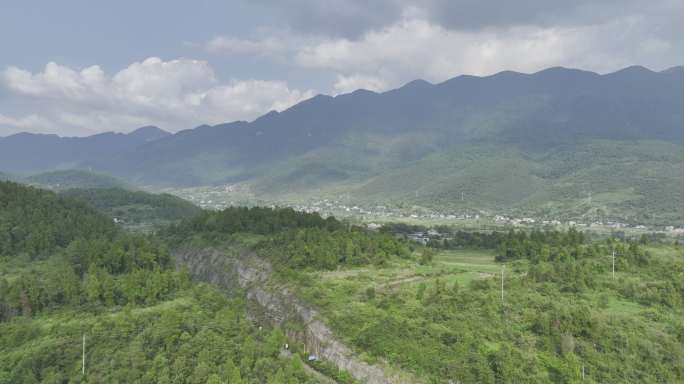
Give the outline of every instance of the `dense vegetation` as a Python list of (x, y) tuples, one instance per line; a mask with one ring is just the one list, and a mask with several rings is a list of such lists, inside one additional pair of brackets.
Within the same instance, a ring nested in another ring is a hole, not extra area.
[[(484, 210), (497, 214), (524, 217), (530, 216), (552, 220), (605, 221), (611, 220), (633, 224), (684, 225), (682, 218), (684, 159), (681, 144), (658, 141), (641, 141), (587, 140), (551, 147), (540, 148), (518, 147), (508, 144), (487, 144), (463, 145), (442, 153), (430, 151), (421, 159), (390, 170), (378, 170), (379, 175), (367, 183), (355, 185), (352, 178), (347, 182), (353, 201), (367, 204), (392, 205), (405, 207), (420, 206), (443, 212), (477, 212)], [(384, 163), (354, 155), (348, 155), (349, 161), (372, 164)]]
[(152, 194), (141, 191), (132, 191), (119, 188), (98, 188), (96, 189), (74, 189), (66, 190), (62, 194), (84, 202), (88, 205), (110, 217), (114, 218), (125, 224), (139, 224), (143, 223), (162, 224), (191, 218), (200, 214), (201, 209), (189, 202), (168, 194)]
[(172, 228), (171, 232), (180, 236), (186, 236), (192, 233), (198, 233), (218, 236), (235, 233), (250, 233), (268, 235), (291, 229), (312, 228), (320, 228), (330, 230), (336, 230), (344, 227), (342, 223), (331, 217), (324, 219), (319, 214), (311, 214), (288, 208), (242, 207), (230, 207), (217, 212), (206, 211), (200, 216), (193, 220), (188, 221)]
[[(245, 317), (244, 304), (240, 297), (229, 298), (211, 287), (192, 285), (185, 274), (174, 269), (166, 246), (153, 238), (126, 233), (114, 226), (109, 219), (80, 203), (52, 193), (10, 183), (0, 183), (0, 221), (3, 231), (0, 260), (0, 383), (130, 383), (301, 383), (309, 380), (298, 357), (279, 357), (285, 338), (278, 330), (259, 330)], [(81, 373), (82, 345), (84, 334), (86, 341), (86, 374)]]
[[(74, 198), (2, 181), (0, 191), (0, 384), (45, 382), (180, 383), (312, 383), (299, 356), (282, 352), (285, 337), (279, 330), (256, 328), (245, 316), (247, 304), (239, 293), (229, 296), (209, 286), (191, 283), (184, 271), (175, 271), (168, 248), (181, 242), (231, 246), (235, 238), (248, 239), (252, 250), (272, 261), (295, 292), (318, 309), (332, 328), (370, 362), (382, 359), (429, 382), (496, 383), (520, 382), (587, 383), (622, 382), (667, 383), (684, 382), (684, 251), (676, 244), (641, 239), (593, 238), (579, 231), (499, 231), (475, 233), (442, 228), (426, 248), (396, 235), (426, 229), (396, 225), (377, 233), (318, 215), (277, 208), (231, 208), (218, 212), (203, 212), (153, 237), (125, 232), (106, 217)], [(86, 375), (81, 373), (83, 335), (86, 339)], [(611, 272), (615, 253), (615, 275)], [(330, 368), (320, 362), (322, 372)]]
[(109, 175), (105, 174), (81, 170), (58, 170), (30, 176), (24, 179), (25, 182), (38, 185), (47, 188), (60, 191), (78, 188), (86, 189), (105, 188), (122, 188), (127, 189), (131, 187), (126, 183)]
[(305, 229), (288, 231), (274, 236), (262, 244), (260, 250), (263, 254), (268, 255), (279, 263), (295, 269), (309, 268), (331, 270), (335, 269), (341, 266), (357, 266), (370, 264), (385, 265), (392, 257), (409, 258), (411, 254), (406, 244), (398, 241), (393, 236), (370, 233), (355, 228), (351, 230), (344, 230), (330, 231), (318, 229)]
[(102, 238), (111, 239), (116, 231), (111, 219), (96, 214), (84, 204), (72, 199), (61, 198), (50, 192), (9, 182), (0, 182), (0, 255), (15, 255), (25, 253), (34, 258), (53, 252), (57, 249), (66, 247), (77, 238), (88, 239)]
[(255, 247), (260, 254), (269, 258), (281, 266), (297, 269), (307, 268), (320, 269), (334, 269), (341, 266), (347, 266), (371, 264), (382, 265), (389, 261), (391, 257), (409, 258), (410, 254), (407, 244), (390, 235), (371, 232), (358, 227), (348, 226), (332, 217), (323, 218), (316, 213), (299, 212), (289, 208), (279, 209), (254, 207), (256, 208), (228, 208), (219, 212), (205, 212), (199, 217), (171, 228), (168, 233), (177, 239), (186, 239), (196, 236), (211, 240), (224, 239), (234, 234), (253, 234), (262, 235)]
[[(339, 278), (319, 273), (298, 279), (300, 294), (321, 308), (333, 327), (360, 351), (367, 353), (370, 359), (384, 358), (429, 380), (471, 383), (545, 382), (563, 383), (586, 382), (627, 382), (670, 383), (684, 381), (684, 274), (683, 253), (672, 245), (644, 244), (638, 241), (620, 241), (616, 239), (590, 241), (578, 231), (528, 233), (515, 231), (493, 235), (472, 236), (476, 244), (483, 240), (485, 251), (463, 250), (438, 252), (431, 266), (408, 264), (372, 271), (350, 272)], [(505, 294), (502, 302), (501, 281), (501, 261), (506, 265)], [(616, 277), (612, 278), (612, 249), (616, 251)], [(451, 254), (466, 256), (452, 259)], [(382, 283), (387, 276), (397, 276)]]

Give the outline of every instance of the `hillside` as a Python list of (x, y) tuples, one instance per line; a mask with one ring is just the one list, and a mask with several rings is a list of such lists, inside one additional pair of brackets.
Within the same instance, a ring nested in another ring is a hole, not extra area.
[[(272, 112), (250, 123), (239, 122), (184, 131), (149, 144), (116, 159), (98, 163), (118, 174), (151, 179), (156, 170), (156, 182), (165, 182), (162, 170), (178, 168), (182, 172), (172, 183), (198, 183), (187, 175), (191, 169), (203, 180), (239, 179), (249, 177), (261, 166), (272, 167), (274, 160), (291, 159), (316, 150), (329, 149), (342, 145), (394, 167), (435, 152), (448, 152), (459, 144), (485, 143), (506, 145), (533, 150), (594, 139), (625, 140), (653, 139), (680, 142), (684, 139), (681, 95), (684, 90), (684, 74), (676, 71), (655, 72), (639, 67), (630, 68), (606, 75), (561, 68), (553, 68), (533, 74), (506, 72), (487, 77), (461, 76), (439, 84), (417, 81), (381, 94), (362, 90), (334, 97), (317, 96), (280, 113)], [(221, 173), (212, 173), (218, 169), (226, 169)], [(331, 175), (339, 181), (342, 175)], [(181, 160), (188, 169), (180, 168)], [(134, 163), (143, 167), (130, 167)], [(351, 168), (352, 176), (358, 172)]]
[(228, 296), (213, 287), (191, 283), (185, 273), (176, 270), (166, 246), (157, 239), (126, 233), (114, 226), (112, 221), (77, 201), (46, 191), (0, 181), (0, 268), (0, 383), (69, 382), (284, 383), (319, 383), (305, 369), (299, 355), (280, 356), (285, 337), (279, 330), (258, 328), (245, 317), (244, 298), (238, 294)]
[(191, 218), (200, 214), (201, 209), (189, 202), (174, 196), (166, 194), (153, 194), (141, 191), (131, 191), (119, 188), (99, 188), (95, 189), (71, 189), (64, 191), (62, 195), (82, 201), (91, 207), (125, 225), (131, 226), (140, 225), (162, 225)]
[[(376, 205), (391, 203), (432, 208), (444, 212), (456, 212), (484, 210), (494, 214), (531, 215), (547, 219), (593, 221), (619, 221), (642, 224), (665, 224), (682, 225), (684, 196), (680, 192), (684, 186), (684, 146), (660, 141), (621, 141), (597, 140), (584, 143), (564, 145), (541, 151), (532, 151), (506, 146), (478, 145), (462, 146), (450, 153), (434, 153), (399, 167), (385, 170), (364, 180), (349, 180), (326, 187), (321, 185), (323, 193), (331, 197), (346, 191), (352, 201)], [(298, 188), (295, 180), (274, 176), (263, 179), (266, 186), (259, 190), (267, 194), (281, 182), (289, 197), (295, 200)], [(354, 163), (359, 156), (348, 156)], [(341, 171), (344, 167), (335, 168), (329, 167)]]
[(32, 175), (21, 179), (23, 182), (44, 188), (57, 191), (61, 191), (78, 188), (83, 189), (107, 189), (111, 188), (132, 189), (130, 185), (123, 181), (111, 176), (105, 174), (81, 170), (58, 170)]
[[(441, 238), (423, 246), (394, 235), (393, 227), (377, 232), (313, 214), (288, 209), (232, 207), (220, 212), (207, 211), (151, 237), (126, 232), (82, 202), (47, 191), (6, 182), (0, 184), (0, 228), (6, 228), (0, 238), (0, 383), (47, 381), (129, 382), (134, 381), (194, 383), (198, 382), (295, 383), (337, 382), (410, 383), (453, 381), (494, 383), (532, 379), (536, 382), (679, 382), (683, 379), (682, 322), (682, 249), (678, 244), (653, 242), (647, 236), (637, 239), (596, 238), (573, 229), (566, 232), (464, 232), (440, 227)], [(86, 374), (82, 374), (82, 339), (86, 335)], [(607, 254), (616, 251), (615, 274)], [(505, 296), (501, 297), (500, 272), (504, 271)], [(213, 285), (190, 282), (190, 276)], [(303, 363), (311, 355), (316, 361)]]
[(682, 293), (679, 281), (684, 253), (669, 246), (615, 245), (621, 253), (615, 279), (610, 275), (610, 259), (604, 257), (610, 245), (593, 242), (577, 245), (565, 245), (538, 234), (521, 241), (505, 242), (498, 247), (462, 248), (436, 251), (430, 262), (419, 265), (414, 262), (396, 262), (384, 268), (354, 268), (331, 272), (309, 272), (291, 280), (299, 295), (320, 309), (321, 315), (335, 332), (372, 362), (387, 359), (394, 365), (415, 373), (429, 382), (498, 383), (521, 382), (551, 383), (660, 382), (680, 382), (684, 376), (681, 366)]
[[(640, 239), (595, 238), (572, 229), (565, 232), (550, 231), (464, 232), (440, 228), (443, 237), (426, 247), (390, 236), (384, 231), (372, 232), (288, 210), (233, 208), (206, 214), (174, 228), (169, 234), (177, 245), (176, 259), (190, 269), (192, 276), (227, 287), (244, 286), (253, 315), (284, 328), (292, 343), (304, 343), (312, 353), (329, 358), (340, 366), (356, 368), (350, 372), (354, 377), (376, 383), (464, 382), (477, 383), (537, 382), (541, 383), (608, 382), (680, 382), (684, 377), (682, 361), (683, 252), (679, 244), (651, 242), (647, 236)], [(617, 254), (613, 274), (610, 255), (613, 250)]]
[(112, 156), (135, 148), (146, 143), (165, 137), (171, 134), (156, 127), (143, 127), (127, 134), (109, 132), (85, 137), (62, 137), (52, 134), (41, 134), (21, 133), (5, 137), (0, 137), (0, 171), (21, 174), (39, 173), (52, 170), (73, 168), (80, 164), (94, 159)]
[(98, 214), (84, 204), (72, 199), (62, 198), (51, 192), (10, 182), (0, 182), (0, 255), (11, 255), (26, 254), (32, 258), (38, 258), (48, 255), (57, 249), (66, 248), (73, 240), (82, 239), (111, 238), (116, 231), (115, 227), (111, 220)]

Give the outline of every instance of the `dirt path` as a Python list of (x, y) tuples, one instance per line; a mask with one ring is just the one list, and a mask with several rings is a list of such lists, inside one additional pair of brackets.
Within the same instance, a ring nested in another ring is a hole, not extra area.
[(411, 276), (402, 278), (377, 285), (376, 287), (378, 290), (382, 290), (393, 289), (399, 286), (406, 284), (427, 280), (427, 277), (423, 276), (413, 275), (415, 276)]

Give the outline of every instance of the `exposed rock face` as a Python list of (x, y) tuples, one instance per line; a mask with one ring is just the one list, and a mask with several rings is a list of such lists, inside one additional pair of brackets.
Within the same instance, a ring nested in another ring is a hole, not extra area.
[(248, 300), (249, 315), (253, 318), (269, 322), (273, 325), (282, 325), (287, 322), (293, 322), (304, 327), (302, 331), (288, 332), (288, 336), (304, 344), (309, 352), (351, 373), (355, 379), (371, 384), (412, 383), (417, 381), (388, 373), (386, 367), (372, 365), (355, 358), (350, 348), (335, 338), (333, 332), (320, 320), (316, 311), (307, 307), (285, 288), (269, 285), (269, 279), (272, 269), (268, 262), (252, 254), (245, 254), (237, 256), (229, 256), (217, 249), (194, 250), (185, 248), (175, 251), (174, 255), (177, 265), (187, 267), (192, 277), (228, 289), (245, 289)]

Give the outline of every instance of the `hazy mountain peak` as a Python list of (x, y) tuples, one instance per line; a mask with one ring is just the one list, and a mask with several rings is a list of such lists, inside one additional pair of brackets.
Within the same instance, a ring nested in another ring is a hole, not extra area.
[(172, 134), (159, 128), (155, 126), (144, 126), (133, 131), (127, 134), (129, 136), (141, 139), (146, 142), (157, 140), (164, 137), (171, 135)]
[(506, 70), (494, 74), (489, 76), (484, 76), (483, 78), (491, 79), (510, 78), (515, 78), (529, 76), (529, 74), (519, 72), (510, 70)]
[(18, 132), (5, 137), (3, 138), (6, 139), (21, 139), (42, 138), (59, 138), (59, 136), (55, 134), (34, 133), (28, 132)]
[(569, 75), (573, 74), (582, 75), (599, 76), (597, 73), (590, 71), (583, 70), (559, 66), (555, 66), (541, 70), (532, 75)]
[(354, 91), (346, 95), (377, 95), (377, 93), (373, 91), (366, 89), (361, 88), (361, 89), (354, 90)]
[(417, 79), (407, 83), (403, 86), (400, 88), (406, 89), (419, 88), (423, 88), (428, 87), (433, 85), (433, 84), (425, 80), (421, 79)]
[(260, 122), (276, 118), (281, 114), (279, 112), (275, 110), (272, 110), (267, 113), (261, 116), (254, 120), (254, 122)]
[(639, 65), (634, 65), (622, 69), (615, 72), (610, 75), (627, 74), (639, 75), (644, 74), (653, 74), (657, 73), (643, 66)]
[(682, 65), (678, 66), (672, 67), (662, 71), (661, 73), (666, 74), (684, 74), (684, 65)]

